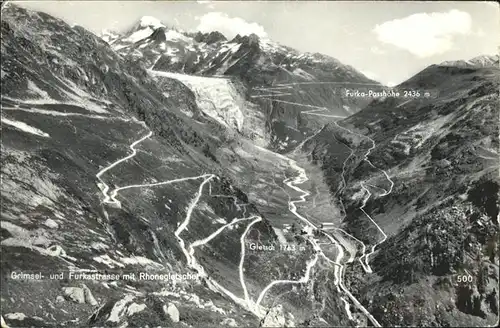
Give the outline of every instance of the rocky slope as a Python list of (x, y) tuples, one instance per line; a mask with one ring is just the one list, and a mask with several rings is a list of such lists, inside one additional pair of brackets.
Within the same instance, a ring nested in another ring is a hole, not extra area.
[(353, 266), (347, 277), (367, 308), (379, 321), (381, 325), (456, 326), (479, 326), (494, 325), (498, 320), (498, 267), (499, 263), (498, 240), (499, 144), (498, 133), (500, 69), (496, 68), (475, 68), (433, 65), (397, 87), (397, 90), (430, 90), (432, 97), (378, 99), (360, 112), (336, 124), (330, 124), (302, 147), (322, 169), (332, 191), (347, 212), (343, 222), (345, 229), (369, 245), (376, 245), (378, 250), (372, 260), (374, 275), (365, 275), (359, 266)]

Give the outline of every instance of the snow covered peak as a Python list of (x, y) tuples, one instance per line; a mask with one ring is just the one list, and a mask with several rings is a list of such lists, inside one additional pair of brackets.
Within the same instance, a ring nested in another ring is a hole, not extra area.
[(489, 67), (494, 66), (498, 67), (499, 63), (499, 55), (481, 55), (468, 60), (464, 60), (446, 61), (441, 63), (440, 65), (447, 66), (471, 67)]
[[(150, 16), (143, 16), (139, 21), (135, 27), (127, 33), (124, 34), (122, 41), (131, 43), (135, 43), (145, 39), (149, 37), (154, 33), (160, 29), (165, 30), (166, 26), (158, 19), (154, 17)], [(165, 33), (162, 31), (158, 33)]]
[(281, 44), (272, 40), (267, 37), (261, 37), (260, 40), (259, 44), (262, 50), (268, 52), (273, 53), (277, 53), (279, 52), (288, 54), (288, 56), (295, 56), (299, 54), (299, 52), (294, 49), (284, 46)]
[(263, 47), (267, 49), (273, 49), (278, 47), (279, 45), (278, 43), (274, 42), (268, 38), (266, 37), (267, 38), (262, 38), (260, 39), (260, 43), (261, 47)]
[(165, 34), (166, 39), (172, 41), (177, 41), (181, 40), (188, 43), (193, 43), (193, 39), (182, 34), (175, 30), (168, 30)]
[(498, 55), (491, 56), (487, 55), (480, 55), (482, 56), (478, 56), (471, 59), (469, 61), (477, 65), (482, 66), (489, 66), (498, 65), (499, 57)]
[(161, 23), (162, 22), (158, 19), (154, 17), (150, 16), (144, 16), (140, 19), (139, 24), (139, 26), (143, 28), (146, 27), (151, 27), (155, 29), (161, 27), (165, 27), (165, 25)]

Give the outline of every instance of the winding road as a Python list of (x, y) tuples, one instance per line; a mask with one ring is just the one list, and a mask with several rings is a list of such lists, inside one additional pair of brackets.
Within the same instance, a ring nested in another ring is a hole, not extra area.
[[(181, 234), (189, 227), (192, 214), (202, 195), (204, 187), (208, 184), (210, 185), (210, 196), (215, 197), (226, 197), (233, 198), (237, 207), (241, 206), (233, 196), (217, 195), (212, 195), (210, 182), (216, 175), (210, 174), (169, 180), (156, 183), (134, 184), (116, 188), (111, 191), (109, 186), (103, 179), (104, 174), (119, 165), (134, 157), (137, 153), (136, 147), (154, 134), (150, 130), (146, 135), (135, 141), (129, 147), (130, 153), (105, 167), (96, 174), (103, 197), (103, 203), (116, 206), (121, 206), (120, 201), (116, 199), (120, 191), (133, 188), (144, 188), (165, 185), (184, 181), (202, 179), (195, 197), (189, 203), (184, 221), (179, 224), (174, 234), (186, 259), (188, 267), (198, 273), (199, 278), (205, 278), (208, 285), (212, 290), (227, 296), (238, 304), (262, 319), (269, 310), (261, 306), (262, 301), (271, 288), (279, 284), (304, 284), (310, 281), (312, 271), (318, 260), (320, 253), (324, 255), (321, 249), (313, 239), (309, 239), (316, 252), (313, 259), (308, 262), (305, 273), (300, 280), (277, 280), (272, 282), (262, 290), (254, 303), (247, 290), (243, 269), (245, 257), (245, 237), (252, 226), (258, 222), (262, 221), (262, 217), (254, 216), (235, 219), (229, 223), (222, 226), (207, 237), (193, 242), (187, 246)], [(239, 268), (240, 283), (243, 291), (243, 298), (238, 297), (208, 276), (204, 267), (199, 263), (194, 255), (196, 247), (205, 245), (216, 237), (227, 228), (240, 222), (253, 220), (246, 228), (240, 239), (241, 249)], [(308, 181), (304, 170), (297, 166), (295, 162), (281, 155), (281, 157), (289, 161), (290, 166), (298, 171), (299, 175), (293, 179), (285, 179), (284, 183), (294, 190), (303, 192), (299, 200), (289, 202), (289, 208), (292, 213), (308, 224), (314, 227), (312, 223), (298, 213), (295, 203), (304, 201), (308, 193), (294, 185)]]

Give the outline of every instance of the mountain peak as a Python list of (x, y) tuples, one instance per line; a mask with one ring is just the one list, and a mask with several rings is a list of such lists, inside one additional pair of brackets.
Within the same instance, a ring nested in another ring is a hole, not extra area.
[(253, 33), (249, 35), (243, 35), (238, 34), (230, 41), (233, 43), (247, 43), (250, 45), (259, 45), (260, 37)]
[(200, 42), (205, 42), (209, 44), (219, 41), (227, 41), (227, 38), (221, 33), (217, 31), (213, 31), (209, 33), (203, 33), (199, 31), (194, 35), (194, 37), (195, 41)]
[(464, 60), (446, 61), (439, 64), (442, 66), (448, 66), (471, 67), (498, 67), (499, 63), (499, 55), (480, 55), (468, 60)]
[(147, 27), (151, 27), (155, 29), (159, 28), (160, 27), (165, 27), (165, 25), (158, 19), (154, 17), (150, 16), (143, 16), (139, 21), (139, 26), (142, 28)]
[(499, 65), (498, 64), (499, 60), (499, 55), (480, 55), (469, 60), (469, 61), (478, 65), (487, 66)]

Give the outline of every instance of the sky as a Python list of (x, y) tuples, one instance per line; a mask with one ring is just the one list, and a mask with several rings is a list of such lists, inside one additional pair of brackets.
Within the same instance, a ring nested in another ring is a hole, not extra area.
[(500, 5), (495, 2), (445, 1), (441, 2), (367, 1), (191, 1), (46, 1), (15, 1), (21, 6), (46, 12), (62, 19), (71, 24), (78, 24), (98, 34), (104, 29), (123, 31), (131, 27), (143, 16), (152, 16), (158, 18), (166, 25), (189, 31), (199, 30), (206, 32), (217, 30), (231, 38), (238, 34), (254, 33), (304, 52), (317, 52), (332, 56), (345, 64), (351, 65), (369, 77), (389, 85), (398, 84), (430, 65), (448, 60), (469, 59), (479, 55), (498, 54), (500, 42)]

